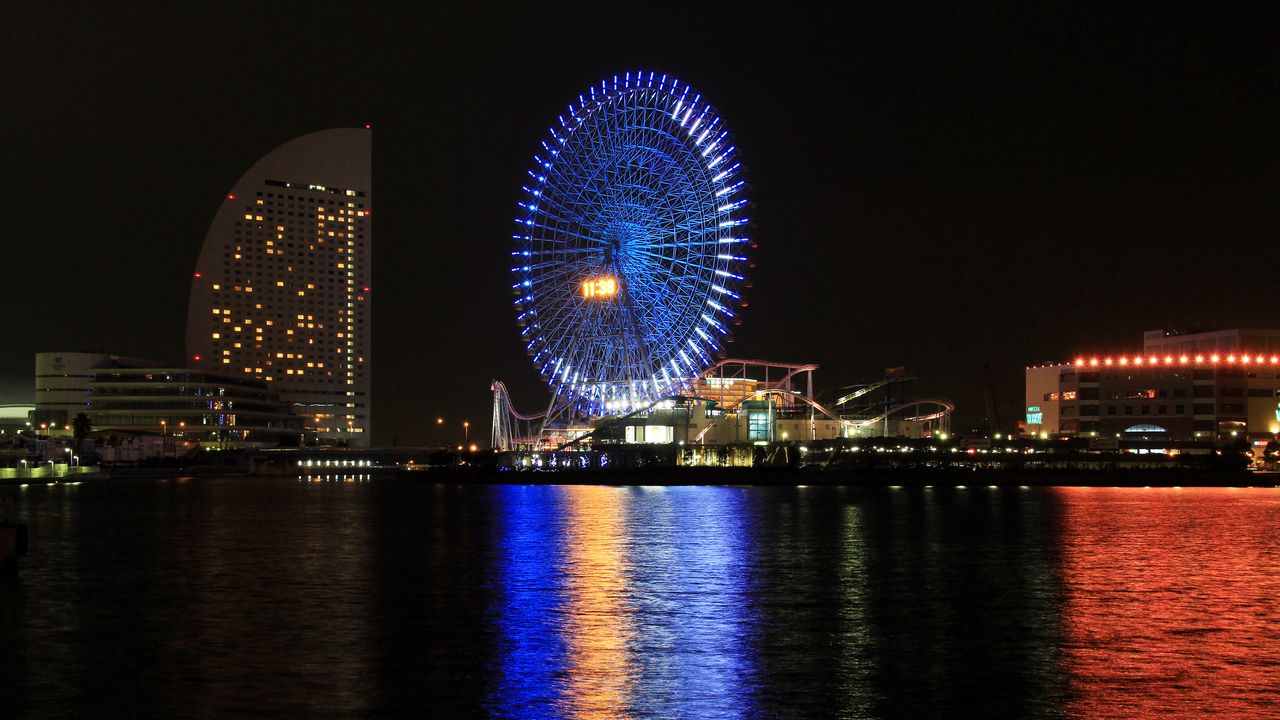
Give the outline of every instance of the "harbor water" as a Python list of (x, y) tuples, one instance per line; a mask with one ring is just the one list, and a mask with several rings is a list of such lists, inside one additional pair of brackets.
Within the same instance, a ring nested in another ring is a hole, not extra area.
[(226, 717), (773, 718), (1249, 718), (1280, 717), (1280, 489), (1183, 488), (525, 486), (436, 484), (420, 479), (337, 477), (176, 479), (0, 487), (0, 513), (29, 525), (31, 549), (16, 574), (0, 576), (0, 677), (6, 717)]

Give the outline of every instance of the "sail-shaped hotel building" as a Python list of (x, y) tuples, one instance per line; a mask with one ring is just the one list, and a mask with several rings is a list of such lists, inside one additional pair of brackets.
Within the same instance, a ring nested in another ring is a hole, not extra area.
[(237, 372), (266, 381), (302, 417), (307, 433), (323, 443), (369, 446), (371, 423), (371, 131), (366, 128), (342, 128), (315, 132), (287, 142), (260, 159), (229, 189), (206, 235), (193, 276), (186, 335), (187, 361), (192, 367)]

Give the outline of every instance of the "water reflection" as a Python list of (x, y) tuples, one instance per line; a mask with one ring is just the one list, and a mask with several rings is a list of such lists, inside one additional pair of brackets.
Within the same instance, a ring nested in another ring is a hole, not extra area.
[(557, 539), (562, 531), (562, 516), (557, 504), (547, 497), (548, 488), (523, 486), (503, 486), (496, 489), (496, 511), (500, 517), (495, 566), (498, 577), (496, 592), (499, 604), (497, 614), (499, 658), (497, 664), (498, 681), (493, 710), (501, 717), (534, 718), (550, 716), (556, 701), (559, 679), (564, 677), (566, 642), (559, 630), (558, 613), (563, 604), (560, 577), (562, 545)]
[(1273, 490), (1139, 490), (467, 486), (378, 479), (365, 483), (248, 479), (121, 483), (73, 488), (0, 488), (0, 501), (32, 526), (33, 550), (18, 576), (0, 577), (0, 665), (17, 687), (0, 695), (34, 716), (235, 714), (294, 717), (726, 718), (1109, 717), (1280, 716), (1280, 538), (1280, 492)]
[(626, 574), (630, 571), (624, 545), (626, 537), (622, 489), (572, 486), (560, 489), (567, 514), (564, 542), (563, 582), (567, 602), (561, 613), (567, 646), (567, 674), (562, 701), (570, 717), (587, 720), (627, 717), (634, 690), (635, 670), (629, 648), (635, 636), (633, 612), (628, 603), (628, 586)]
[(753, 631), (756, 621), (748, 578), (753, 561), (749, 491), (738, 488), (653, 488), (634, 489), (627, 491), (629, 580), (634, 629), (631, 650), (639, 667), (637, 694), (633, 707), (644, 717), (738, 718), (755, 716), (751, 686), (755, 678)]
[(1272, 489), (1076, 489), (1058, 490), (1063, 498), (1063, 572), (1067, 593), (1064, 609), (1067, 661), (1074, 691), (1069, 714), (1081, 718), (1259, 717), (1280, 715), (1280, 621), (1276, 614), (1280, 588), (1280, 560), (1275, 533), (1280, 524), (1280, 496)]
[(496, 711), (505, 717), (562, 717), (585, 718), (666, 717), (736, 718), (750, 715), (750, 697), (743, 687), (751, 672), (747, 643), (750, 625), (745, 583), (747, 519), (740, 489), (622, 488), (575, 486), (558, 488), (512, 487), (499, 489), (505, 509), (498, 564), (503, 600), (497, 614), (502, 636)]

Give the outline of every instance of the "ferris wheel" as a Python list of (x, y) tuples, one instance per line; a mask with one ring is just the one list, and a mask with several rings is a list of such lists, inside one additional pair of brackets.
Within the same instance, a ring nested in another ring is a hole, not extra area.
[(681, 390), (711, 364), (737, 321), (748, 258), (746, 185), (730, 133), (711, 106), (693, 88), (675, 78), (650, 72), (618, 75), (588, 88), (556, 120), (529, 170), (513, 240), (515, 310), (526, 350), (552, 390), (551, 408), (566, 407), (588, 415), (620, 414), (639, 409)]

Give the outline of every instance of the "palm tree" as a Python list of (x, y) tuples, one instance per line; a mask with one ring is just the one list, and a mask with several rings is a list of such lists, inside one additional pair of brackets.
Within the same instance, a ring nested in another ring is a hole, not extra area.
[(92, 431), (92, 423), (89, 417), (85, 413), (81, 412), (76, 415), (72, 421), (73, 436), (76, 441), (76, 453), (82, 456), (82, 442)]

